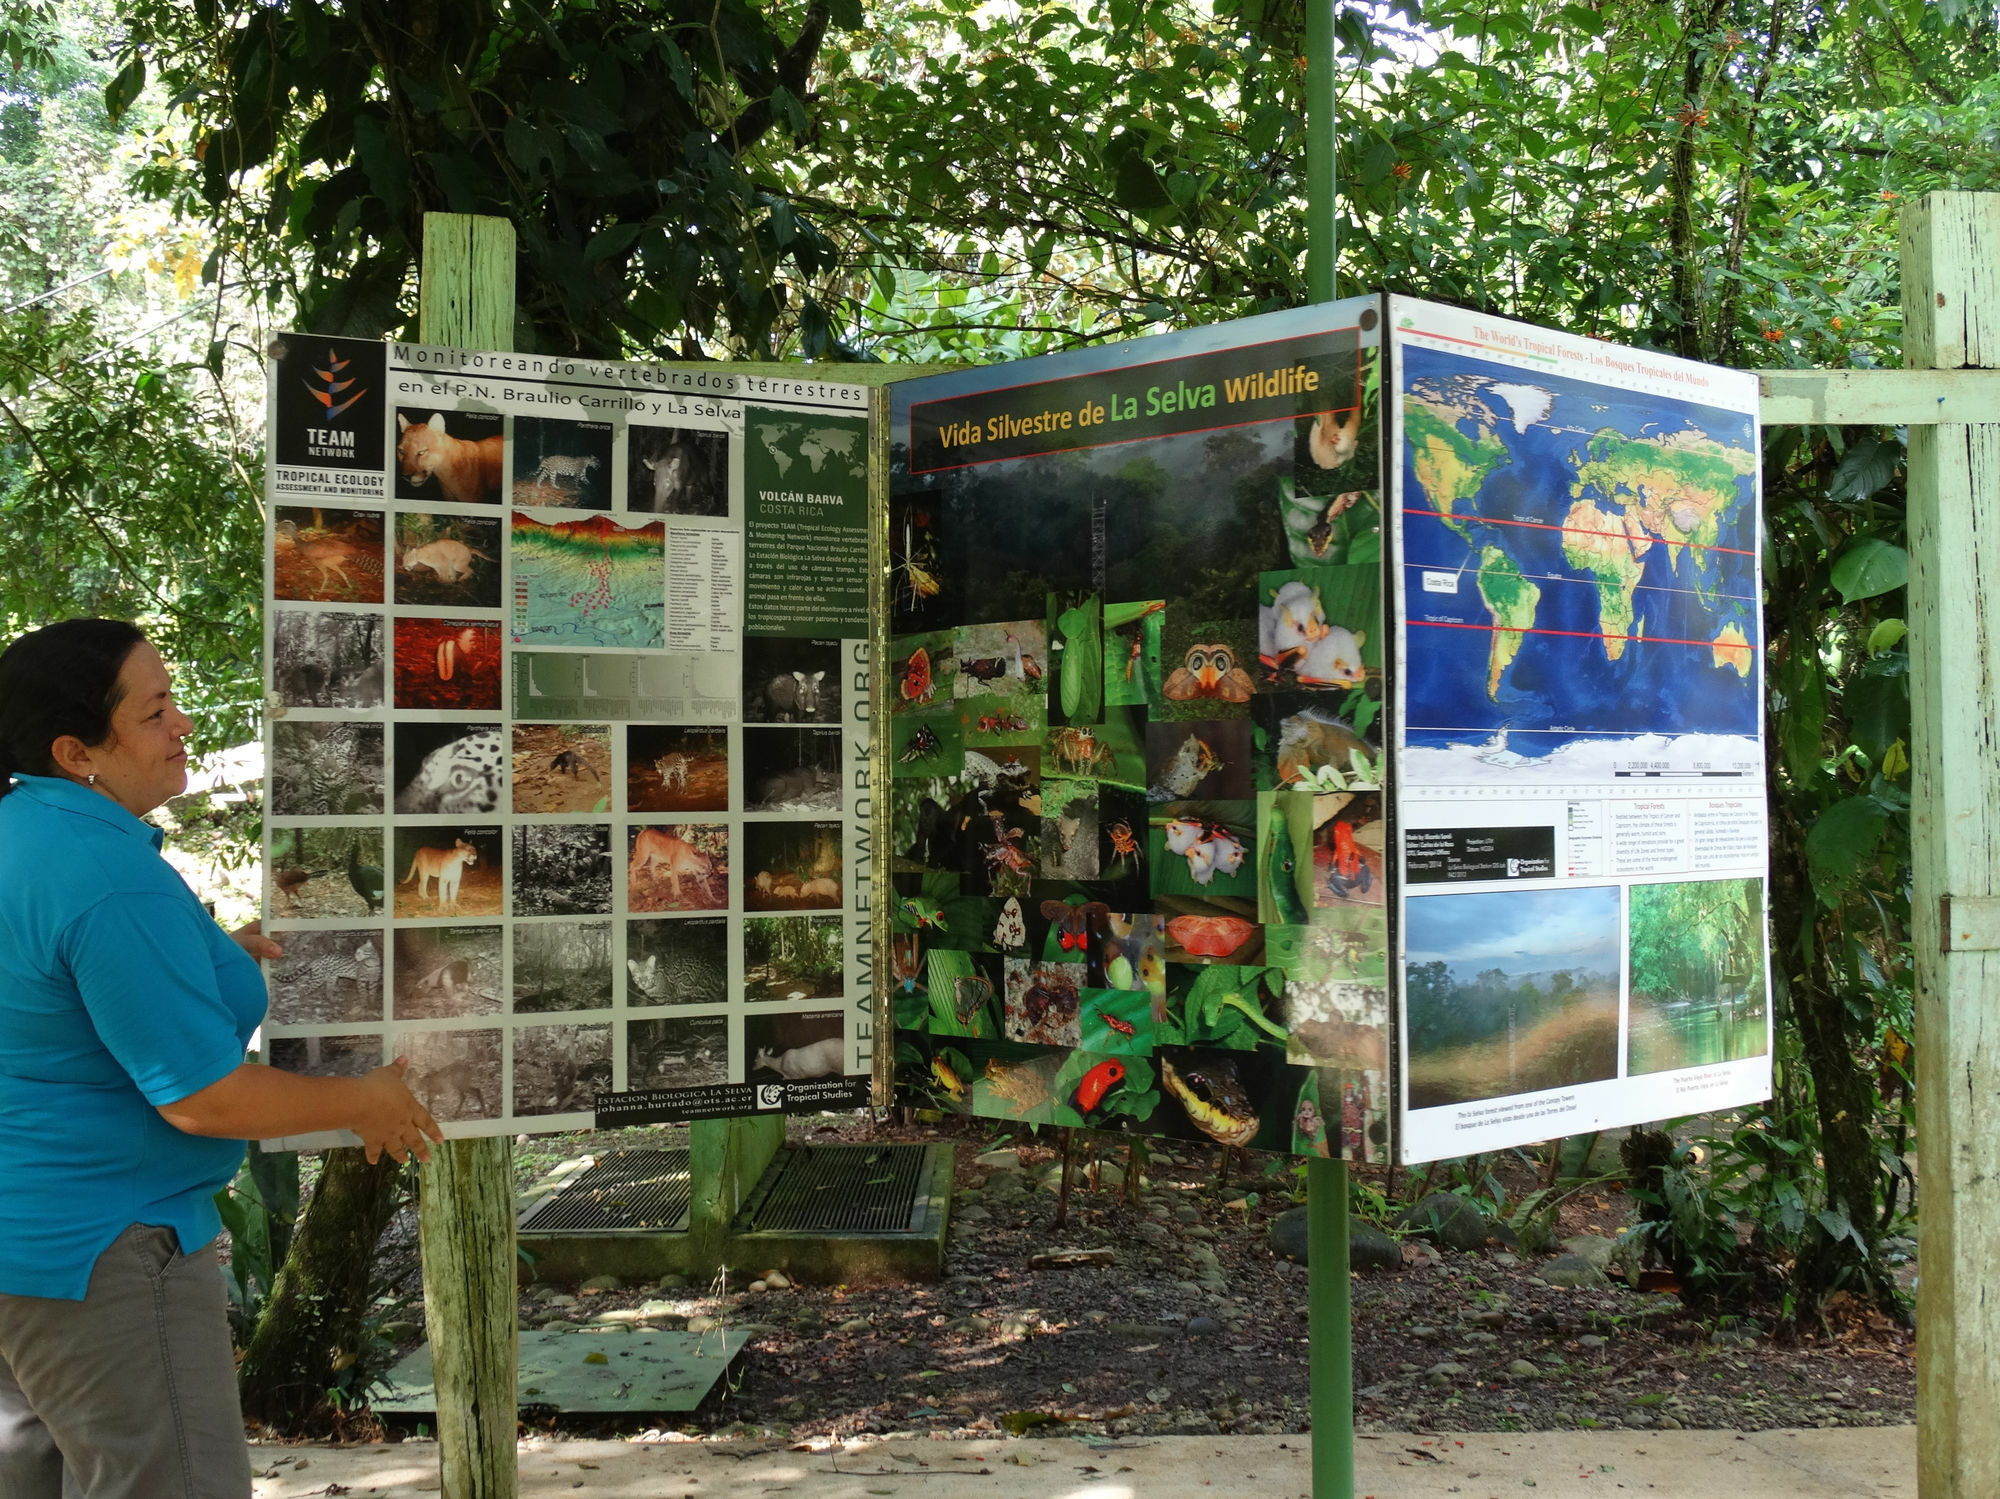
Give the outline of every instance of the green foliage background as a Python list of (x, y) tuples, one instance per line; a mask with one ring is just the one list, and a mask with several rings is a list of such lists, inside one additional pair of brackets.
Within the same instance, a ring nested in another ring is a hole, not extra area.
[[(0, 21), (0, 604), (8, 632), (80, 611), (142, 617), (177, 663), (202, 750), (245, 741), (257, 729), (261, 346), (271, 327), (411, 334), (421, 214), (437, 209), (507, 214), (521, 230), (519, 345), (597, 355), (986, 361), (1296, 305), (1304, 299), (1303, 0), (1086, 0), (996, 8), (971, 0), (551, 0), (547, 3), (352, 0), (22, 0)], [(1781, 0), (1409, 0), (1392, 7), (1340, 6), (1338, 247), (1343, 288), (1387, 287), (1738, 366), (1870, 367), (1899, 361), (1896, 214), (1925, 190), (2000, 188), (2000, 85), (1993, 10), (1960, 0), (1869, 0), (1839, 8)], [(1701, 1165), (1683, 1154), (1659, 1178), (1671, 1253), (1715, 1228), (1701, 1274), (1734, 1275), (1749, 1261), (1807, 1303), (1845, 1285), (1894, 1299), (1875, 1246), (1911, 1201), (1908, 663), (1902, 433), (1788, 427), (1768, 433), (1764, 464), (1778, 1099)]]

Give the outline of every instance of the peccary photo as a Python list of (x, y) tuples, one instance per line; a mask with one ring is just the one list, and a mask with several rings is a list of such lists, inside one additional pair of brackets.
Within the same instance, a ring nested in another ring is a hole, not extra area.
[(837, 641), (755, 638), (746, 641), (743, 657), (744, 720), (748, 723), (839, 723), (841, 716), (840, 646)]

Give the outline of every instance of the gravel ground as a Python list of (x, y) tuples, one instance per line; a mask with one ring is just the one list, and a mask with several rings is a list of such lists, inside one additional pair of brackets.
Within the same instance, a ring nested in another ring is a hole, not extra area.
[[(738, 1375), (681, 1429), (805, 1438), (900, 1431), (974, 1435), (1003, 1430), (1093, 1434), (1299, 1433), (1308, 1429), (1307, 1271), (1272, 1252), (1270, 1227), (1303, 1187), (1287, 1159), (1237, 1156), (1231, 1181), (1217, 1189), (1218, 1152), (1155, 1153), (1135, 1204), (1113, 1188), (1125, 1149), (1106, 1154), (1098, 1190), (1077, 1179), (1066, 1229), (1055, 1227), (1057, 1151), (1032, 1138), (1002, 1141), (1020, 1166), (977, 1163), (995, 1136), (977, 1125), (901, 1126), (857, 1120), (796, 1123), (793, 1137), (819, 1141), (952, 1139), (959, 1147), (946, 1276), (936, 1284), (745, 1289), (754, 1266), (715, 1284), (523, 1288), (523, 1327), (619, 1322), (664, 1327), (730, 1324), (754, 1333)], [(1354, 1283), (1356, 1416), (1360, 1430), (1739, 1429), (1908, 1423), (1914, 1418), (1913, 1335), (1876, 1313), (1836, 1305), (1825, 1332), (1773, 1338), (1755, 1317), (1696, 1315), (1674, 1297), (1609, 1285), (1575, 1290), (1545, 1283), (1552, 1259), (1489, 1247), (1462, 1253), (1405, 1240), (1401, 1268), (1357, 1273)], [(628, 1132), (543, 1138), (516, 1147), (524, 1186), (559, 1158), (654, 1143)], [(1625, 1197), (1586, 1193), (1565, 1206), (1560, 1234), (1613, 1236), (1632, 1214)], [(660, 1421), (564, 1421), (547, 1426), (569, 1436), (662, 1430)], [(410, 1225), (399, 1224), (384, 1243), (388, 1269), (414, 1287)], [(1076, 1249), (1110, 1249), (1110, 1263), (1034, 1269), (1031, 1256)], [(400, 1352), (415, 1344), (421, 1311), (392, 1312)]]

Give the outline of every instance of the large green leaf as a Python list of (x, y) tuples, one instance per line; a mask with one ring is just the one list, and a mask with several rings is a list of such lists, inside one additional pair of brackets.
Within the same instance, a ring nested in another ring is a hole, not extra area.
[(1856, 796), (1837, 802), (1822, 815), (1806, 837), (1805, 849), (1812, 885), (1824, 903), (1834, 905), (1841, 890), (1857, 886), (1875, 861), (1887, 829), (1889, 810), (1873, 796)]
[(1854, 742), (1873, 760), (1879, 761), (1891, 743), (1908, 738), (1910, 731), (1910, 711), (1907, 674), (1900, 672), (1865, 672), (1856, 676), (1844, 690), (1843, 701)]
[(1908, 571), (1908, 553), (1903, 547), (1874, 537), (1865, 537), (1849, 545), (1832, 567), (1831, 581), (1847, 604), (1887, 593), (1906, 585)]

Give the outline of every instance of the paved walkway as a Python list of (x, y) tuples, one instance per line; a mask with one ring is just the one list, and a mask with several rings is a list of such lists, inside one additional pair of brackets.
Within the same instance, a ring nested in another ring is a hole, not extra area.
[[(550, 1499), (581, 1493), (594, 1499), (761, 1499), (770, 1493), (816, 1499), (1213, 1499), (1224, 1494), (1306, 1499), (1310, 1492), (1308, 1438), (1164, 1437), (1087, 1444), (1073, 1439), (879, 1442), (811, 1452), (751, 1441), (719, 1443), (522, 1442), (521, 1499)], [(1563, 1499), (1610, 1499), (1622, 1493), (1652, 1499), (1915, 1499), (1914, 1427), (1761, 1432), (1598, 1432), (1444, 1436), (1369, 1435), (1357, 1441), (1357, 1495), (1379, 1499)], [(436, 1447), (424, 1441), (372, 1447), (255, 1447), (256, 1499), (303, 1499), (328, 1493), (406, 1499), (439, 1491)]]

